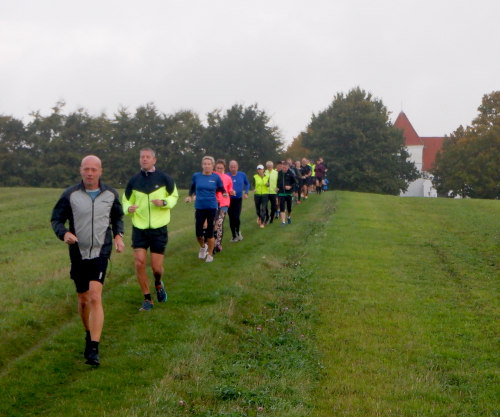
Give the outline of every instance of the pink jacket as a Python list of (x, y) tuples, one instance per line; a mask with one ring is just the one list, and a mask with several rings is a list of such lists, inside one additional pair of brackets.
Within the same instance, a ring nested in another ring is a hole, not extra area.
[[(229, 176), (225, 174), (220, 174), (219, 172), (213, 171), (216, 173), (221, 177), (223, 184), (224, 187), (226, 191), (229, 195), (233, 189), (233, 184), (232, 180)], [(218, 202), (220, 207), (229, 207), (230, 205), (230, 197), (224, 198), (221, 192), (217, 192), (216, 194), (217, 202)]]

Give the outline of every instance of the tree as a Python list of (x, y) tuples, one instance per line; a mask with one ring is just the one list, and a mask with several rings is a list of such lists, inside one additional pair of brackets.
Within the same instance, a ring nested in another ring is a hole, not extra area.
[(495, 199), (500, 198), (500, 90), (483, 96), (482, 102), (478, 109), (478, 116), (472, 121), (472, 125), (465, 128), (461, 126), (449, 136), (445, 138), (442, 149), (437, 155), (432, 172), (434, 176), (433, 183), (440, 194), (447, 194), (451, 191), (453, 195), (460, 195), (464, 197)]
[(212, 156), (225, 159), (227, 163), (232, 159), (238, 161), (241, 171), (253, 172), (258, 164), (263, 164), (268, 160), (275, 161), (283, 151), (283, 142), (281, 133), (278, 127), (270, 125), (270, 117), (263, 110), (259, 110), (257, 104), (245, 108), (241, 105), (234, 105), (223, 114), (218, 110), (207, 114), (208, 126), (203, 137), (202, 143), (203, 153)]
[(381, 100), (373, 98), (371, 94), (357, 87), (346, 93), (338, 93), (329, 107), (317, 115), (313, 115), (306, 132), (302, 133), (303, 146), (309, 149), (312, 155), (323, 158), (328, 164), (328, 178), (333, 189), (337, 189), (398, 195), (402, 191), (406, 190), (409, 183), (419, 177), (416, 167), (409, 159), (409, 155), (405, 147), (405, 141), (401, 130), (394, 128), (389, 119), (389, 113)]
[(303, 146), (303, 141), (302, 134), (300, 134), (294, 138), (292, 142), (287, 148), (285, 153), (287, 158), (292, 158), (293, 161), (301, 160), (303, 157), (308, 158), (310, 151)]
[(27, 146), (27, 136), (25, 127), (22, 121), (9, 116), (0, 116), (0, 186), (24, 186), (28, 185), (23, 170), (24, 166), (29, 165), (29, 150)]

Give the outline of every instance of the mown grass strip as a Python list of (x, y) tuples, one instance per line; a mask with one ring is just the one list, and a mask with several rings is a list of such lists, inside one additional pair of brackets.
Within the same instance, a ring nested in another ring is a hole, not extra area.
[[(308, 273), (296, 268), (303, 252), (297, 249), (297, 239), (306, 240), (310, 221), (300, 220), (300, 209), (296, 207), (296, 223), (284, 229), (278, 223), (261, 231), (255, 224), (252, 203), (247, 201), (244, 212), (243, 242), (230, 244), (227, 237), (224, 252), (210, 265), (198, 260), (192, 220), (192, 208), (178, 207), (177, 217), (170, 228), (171, 239), (165, 263), (169, 301), (164, 305), (157, 305), (151, 315), (139, 313), (140, 292), (134, 276), (131, 253), (113, 257), (112, 271), (105, 286), (104, 300), (106, 316), (101, 352), (103, 366), (95, 371), (84, 364), (81, 355), (83, 336), (77, 315), (73, 289), (61, 300), (70, 310), (61, 320), (48, 319), (51, 310), (39, 309), (42, 330), (29, 336), (30, 346), (15, 352), (3, 367), (0, 389), (3, 400), (0, 409), (5, 415), (160, 415), (251, 415), (262, 414), (295, 416), (308, 415), (314, 407), (312, 398), (320, 373), (312, 328), (316, 317)], [(41, 279), (37, 303), (43, 305), (68, 290), (66, 281)], [(15, 308), (5, 317), (13, 323), (7, 335), (22, 333), (27, 324), (18, 319)], [(15, 289), (23, 296), (31, 289), (22, 276), (16, 276), (21, 284)], [(54, 248), (59, 256), (67, 255), (63, 244)], [(33, 255), (43, 258), (44, 247)], [(53, 238), (47, 224), (45, 238)], [(50, 215), (51, 205), (45, 209), (45, 219)], [(34, 273), (40, 276), (46, 273), (35, 268)], [(51, 285), (58, 290), (54, 293), (50, 291)], [(309, 209), (315, 211), (312, 202)]]

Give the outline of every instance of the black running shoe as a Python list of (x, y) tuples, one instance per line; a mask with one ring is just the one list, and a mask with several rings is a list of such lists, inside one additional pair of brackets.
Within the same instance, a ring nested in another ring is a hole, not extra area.
[(94, 366), (100, 366), (99, 355), (95, 350), (91, 351), (87, 358), (86, 364)]

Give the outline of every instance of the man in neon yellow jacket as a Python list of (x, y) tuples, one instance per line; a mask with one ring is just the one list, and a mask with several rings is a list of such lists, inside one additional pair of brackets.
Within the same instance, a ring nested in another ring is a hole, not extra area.
[(140, 311), (149, 311), (154, 307), (149, 287), (149, 280), (146, 270), (147, 249), (150, 249), (152, 270), (155, 280), (156, 293), (158, 302), (165, 302), (167, 297), (162, 280), (164, 255), (168, 240), (167, 225), (170, 221), (170, 210), (177, 204), (178, 194), (174, 181), (171, 177), (164, 173), (155, 169), (156, 158), (155, 153), (152, 149), (147, 148), (140, 151), (140, 158), (141, 172), (130, 179), (122, 199), (123, 209), (126, 215), (132, 216), (133, 229), (132, 236), (132, 246), (134, 250), (135, 269), (139, 284), (144, 296), (144, 300)]

